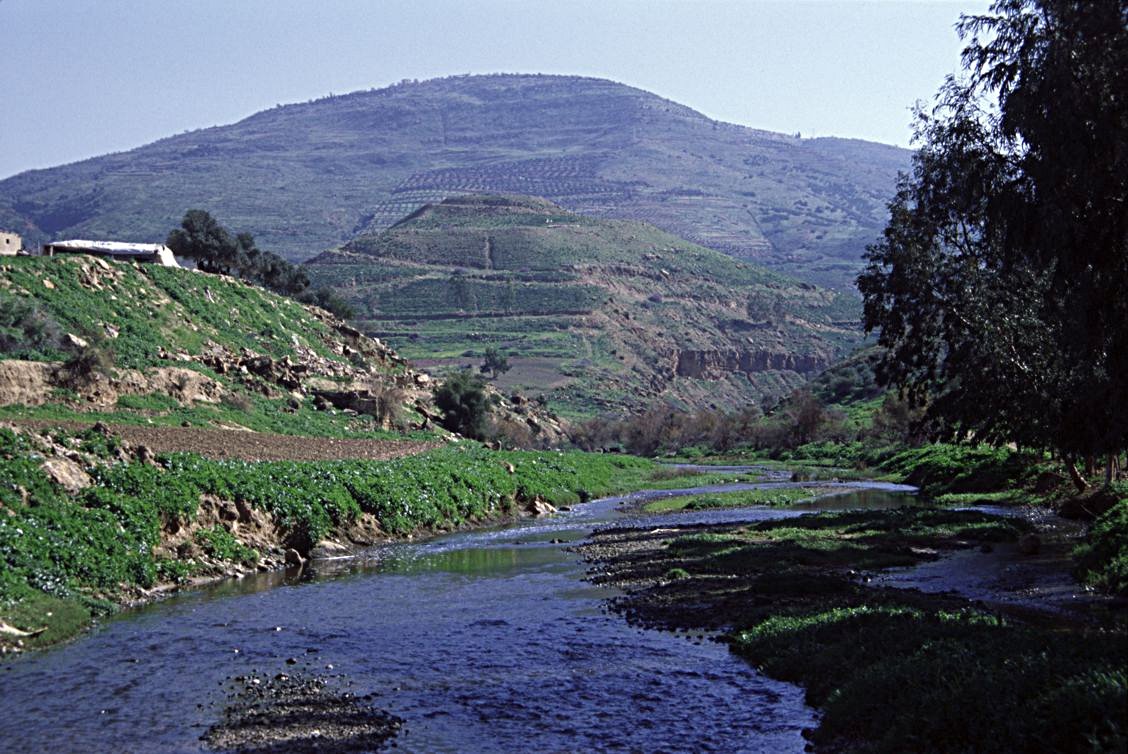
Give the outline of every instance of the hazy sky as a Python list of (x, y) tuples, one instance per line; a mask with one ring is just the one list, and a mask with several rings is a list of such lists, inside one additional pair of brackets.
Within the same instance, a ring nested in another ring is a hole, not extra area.
[(928, 99), (958, 63), (959, 41), (952, 27), (962, 12), (982, 12), (988, 2), (849, 1), (765, 2), (751, 0), (193, 0), (0, 0), (0, 177), (129, 148), (186, 130), (233, 122), (269, 106), (390, 84), (405, 78), (428, 78), (460, 73), (535, 72), (600, 76), (641, 87), (723, 120), (781, 132), (854, 137), (908, 146), (910, 109), (916, 99)]

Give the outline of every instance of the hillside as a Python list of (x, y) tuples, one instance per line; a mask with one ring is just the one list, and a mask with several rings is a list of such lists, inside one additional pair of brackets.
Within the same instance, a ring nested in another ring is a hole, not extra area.
[(0, 227), (19, 231), (32, 242), (61, 237), (161, 240), (189, 207), (205, 208), (227, 225), (252, 231), (261, 247), (303, 260), (366, 231), (380, 231), (424, 204), (467, 193), (515, 193), (545, 197), (569, 209), (598, 217), (644, 220), (674, 234), (742, 259), (753, 260), (822, 285), (851, 286), (864, 246), (880, 234), (897, 171), (908, 168), (908, 151), (884, 145), (832, 138), (804, 139), (714, 121), (695, 111), (641, 90), (601, 79), (539, 75), (491, 75), (414, 82), (268, 110), (231, 125), (185, 133), (128, 151), (50, 169), (31, 171), (0, 181)]
[(499, 386), (544, 395), (551, 405), (575, 416), (639, 408), (657, 399), (671, 399), (692, 407), (734, 407), (778, 397), (847, 352), (859, 340), (857, 303), (850, 296), (816, 288), (686, 241), (643, 222), (595, 219), (570, 212), (545, 200), (510, 196), (469, 196), (427, 205), (386, 231), (362, 234), (337, 251), (323, 253), (305, 266), (315, 283), (334, 285), (359, 310), (358, 327), (385, 340), (420, 365), (432, 369), (478, 363), (489, 345), (510, 353), (513, 370), (498, 379)]
[[(249, 458), (384, 458), (381, 446), (349, 445), (342, 438), (436, 440), (439, 435), (429, 376), (413, 371), (396, 352), (325, 312), (228, 277), (160, 266), (112, 263), (81, 255), (8, 259), (0, 265), (0, 420), (39, 421), (95, 421), (142, 426), (120, 432), (159, 451), (176, 449)], [(552, 417), (538, 418), (546, 442), (560, 439)], [(307, 442), (252, 437), (246, 430), (272, 435), (302, 436)], [(511, 407), (503, 401), (497, 410), (504, 415)], [(342, 439), (314, 443), (309, 437)], [(172, 438), (161, 428), (175, 428)]]

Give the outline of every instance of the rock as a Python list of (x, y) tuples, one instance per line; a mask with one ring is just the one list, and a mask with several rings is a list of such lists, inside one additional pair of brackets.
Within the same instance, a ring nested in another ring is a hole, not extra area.
[(56, 286), (54, 284), (49, 278), (43, 278), (43, 285), (46, 289), (51, 290), (55, 289)]
[(544, 516), (551, 515), (557, 512), (557, 509), (549, 503), (539, 498), (534, 498), (526, 507), (526, 511), (530, 514), (536, 516)]
[(87, 348), (89, 345), (88, 341), (72, 333), (67, 333), (66, 336), (67, 341), (73, 346), (79, 348)]
[(65, 458), (53, 458), (45, 461), (41, 466), (42, 471), (57, 484), (70, 494), (74, 494), (92, 485), (92, 480), (79, 464)]
[(352, 557), (353, 553), (348, 547), (338, 542), (326, 539), (318, 542), (310, 552), (309, 557), (315, 560), (347, 558)]
[(156, 465), (156, 455), (152, 449), (145, 445), (138, 445), (134, 451), (134, 458), (139, 462), (148, 465)]
[(1031, 533), (1026, 533), (1018, 541), (1018, 548), (1019, 552), (1025, 555), (1035, 555), (1040, 551), (1041, 545), (1041, 539), (1037, 534)]
[(285, 563), (289, 566), (304, 566), (305, 560), (297, 550), (292, 548), (288, 548), (285, 553)]
[(515, 474), (516, 470), (515, 466), (509, 462), (505, 462), (504, 466), (508, 474)]

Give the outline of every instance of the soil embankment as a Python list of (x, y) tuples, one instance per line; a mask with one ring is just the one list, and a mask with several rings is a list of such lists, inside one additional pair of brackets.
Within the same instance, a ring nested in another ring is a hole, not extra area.
[[(235, 429), (153, 426), (120, 424), (106, 425), (107, 431), (130, 445), (147, 447), (153, 453), (190, 452), (215, 460), (233, 459), (251, 461), (389, 460), (418, 454), (442, 446), (441, 442), (427, 441), (313, 437), (268, 434)], [(10, 423), (38, 430), (59, 426), (73, 432), (92, 428), (95, 423), (27, 420)]]

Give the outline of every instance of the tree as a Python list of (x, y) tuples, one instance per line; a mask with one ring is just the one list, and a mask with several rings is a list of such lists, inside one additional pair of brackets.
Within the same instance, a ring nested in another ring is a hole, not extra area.
[(198, 269), (207, 272), (238, 277), (261, 285), (282, 295), (297, 296), (309, 287), (310, 282), (304, 270), (273, 253), (258, 248), (252, 234), (243, 232), (233, 236), (208, 213), (202, 210), (188, 210), (181, 223), (181, 227), (170, 232), (166, 243), (175, 255), (195, 260)]
[(964, 74), (948, 78), (931, 113), (919, 112), (912, 175), (902, 177), (882, 240), (868, 249), (866, 271), (859, 277), (867, 330), (880, 329), (879, 342), (889, 350), (878, 369), (883, 381), (899, 386), (915, 404), (927, 404), (926, 418), (949, 437), (1054, 449), (1063, 454), (1079, 487), (1084, 485), (1070, 459), (1120, 451), (1128, 444), (1128, 298), (1121, 293), (1128, 272), (1128, 0), (996, 0), (988, 15), (963, 17), (957, 29), (968, 43), (962, 55)]
[(480, 368), (480, 373), (490, 372), (495, 380), (501, 373), (508, 372), (511, 368), (507, 356), (501, 352), (495, 347), (491, 346), (486, 349), (483, 362)]
[(468, 370), (459, 370), (448, 377), (434, 390), (435, 404), (443, 414), (442, 424), (446, 429), (472, 439), (483, 439), (487, 431), (487, 422), (490, 411), (489, 399), (482, 379)]
[(171, 231), (166, 240), (166, 244), (176, 256), (192, 259), (200, 270), (220, 274), (229, 274), (235, 261), (236, 244), (228, 232), (207, 211), (194, 209), (186, 212), (180, 227)]

